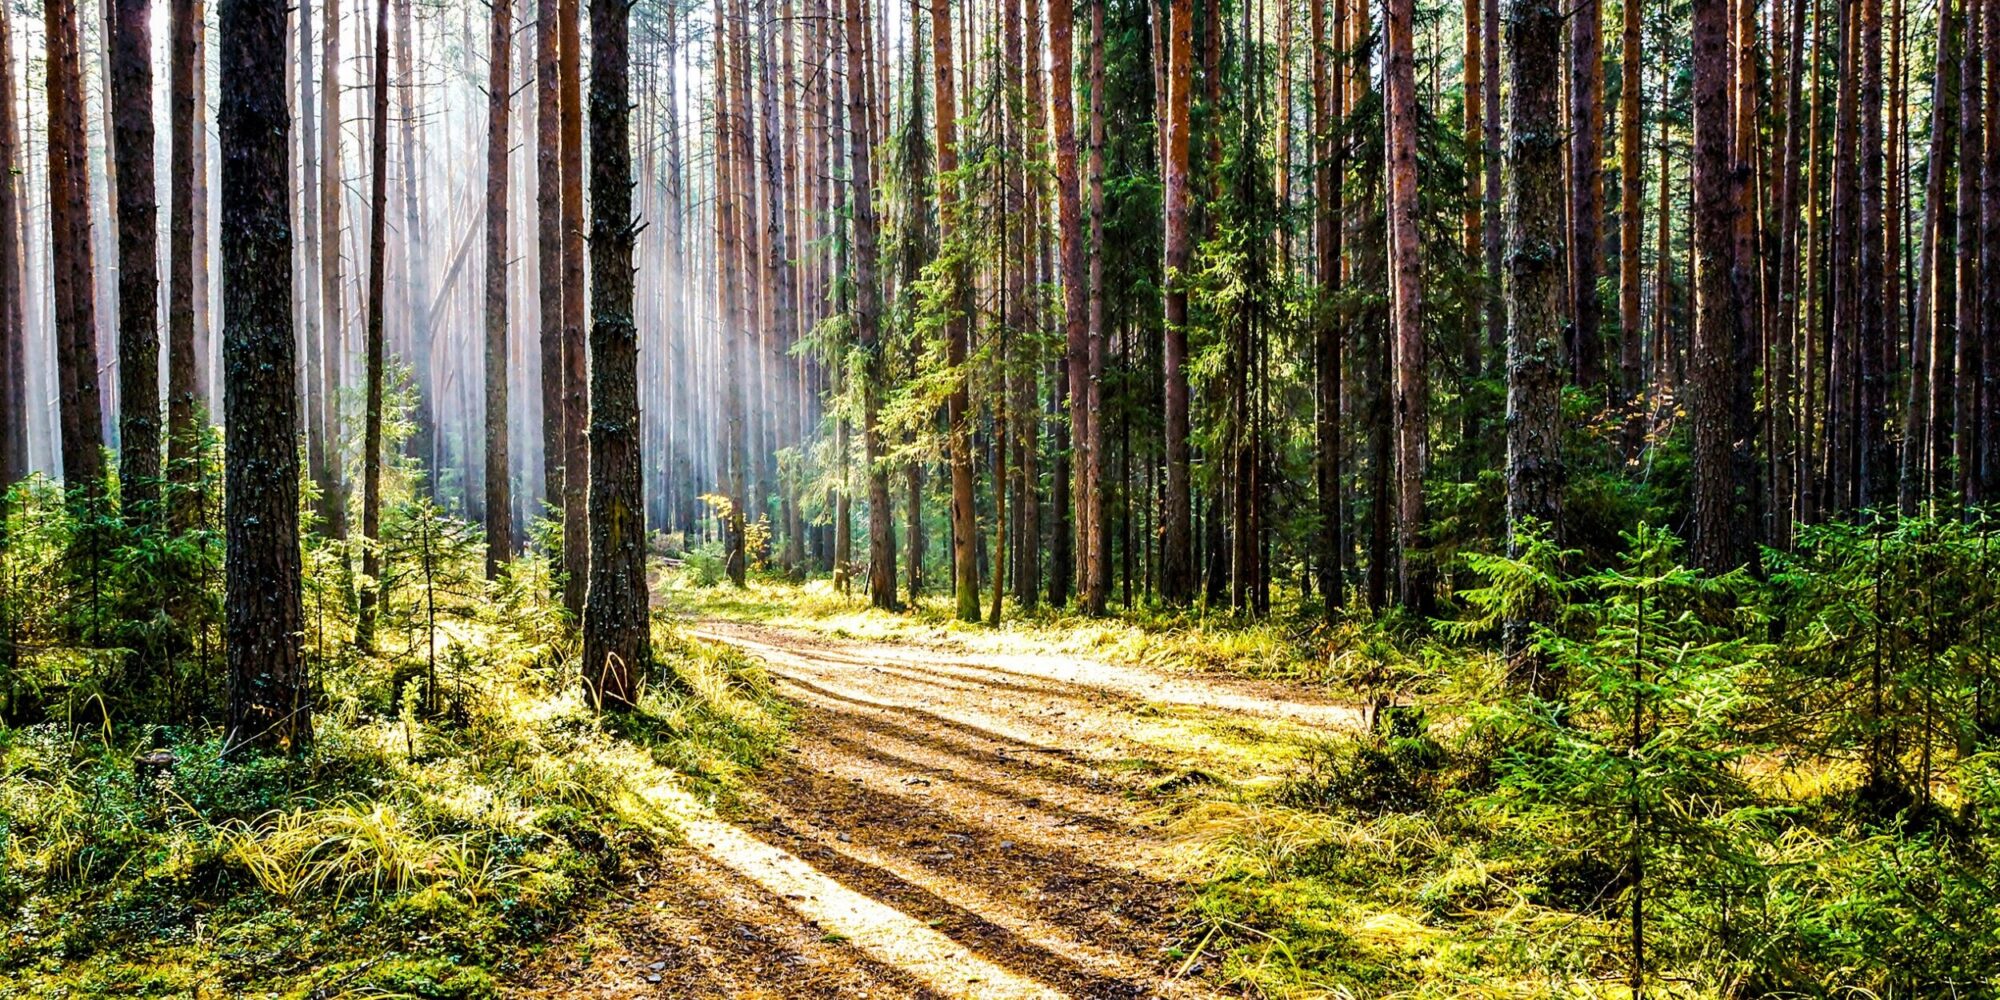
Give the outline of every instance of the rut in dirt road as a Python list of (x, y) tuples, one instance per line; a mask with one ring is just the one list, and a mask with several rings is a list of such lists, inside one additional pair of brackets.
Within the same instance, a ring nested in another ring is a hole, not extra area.
[(765, 807), (751, 821), (690, 823), (690, 855), (637, 899), (619, 944), (630, 954), (599, 991), (566, 995), (888, 996), (1094, 998), (1215, 996), (1172, 950), (1188, 935), (1171, 839), (1151, 793), (1181, 760), (1216, 763), (1242, 748), (1210, 732), (1215, 719), (1353, 724), (1352, 708), (1300, 700), (1288, 689), (1244, 683), (1193, 684), (1164, 674), (1067, 657), (973, 654), (923, 645), (836, 640), (761, 626), (710, 621), (692, 630), (700, 638), (730, 645), (766, 663), (779, 691), (800, 706), (794, 752), (768, 766), (756, 783)]

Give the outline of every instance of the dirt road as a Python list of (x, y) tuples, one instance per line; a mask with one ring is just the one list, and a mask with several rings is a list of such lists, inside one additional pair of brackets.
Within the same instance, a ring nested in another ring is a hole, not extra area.
[(1244, 776), (1272, 766), (1272, 747), (1315, 729), (1354, 724), (1353, 710), (1274, 685), (1202, 680), (1072, 657), (965, 653), (942, 646), (868, 643), (738, 623), (708, 622), (693, 630), (700, 638), (732, 645), (766, 662), (781, 693), (801, 705), (795, 748), (757, 780), (765, 805), (753, 821), (691, 823), (687, 848), (662, 859), (585, 941), (564, 942), (570, 957), (533, 973), (517, 994), (572, 996), (1079, 998), (1218, 996), (1174, 947), (1185, 943), (1183, 871), (1159, 800), (1165, 788), (1211, 775)]

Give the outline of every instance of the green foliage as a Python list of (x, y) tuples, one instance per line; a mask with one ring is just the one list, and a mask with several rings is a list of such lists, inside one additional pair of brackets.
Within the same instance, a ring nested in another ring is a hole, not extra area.
[(1632, 968), (1635, 901), (1649, 994), (1681, 996), (1986, 996), (2000, 976), (2000, 947), (1990, 915), (2000, 903), (2000, 761), (1980, 720), (1986, 664), (1992, 662), (1990, 524), (1978, 513), (1809, 530), (1793, 553), (1768, 553), (1770, 577), (1709, 576), (1682, 566), (1679, 542), (1659, 528), (1629, 532), (1623, 554), (1602, 570), (1528, 532), (1517, 557), (1468, 556), (1481, 582), (1460, 591), (1469, 613), (1440, 629), (1451, 642), (1489, 642), (1497, 624), (1530, 608), (1545, 611), (1533, 645), (1558, 683), (1547, 697), (1497, 684), (1505, 665), (1473, 646), (1425, 654), (1445, 672), (1422, 690), (1418, 709), (1384, 708), (1374, 729), (1311, 748), (1289, 781), (1194, 807), (1186, 820), (1206, 834), (1212, 875), (1198, 895), (1194, 948), (1219, 955), (1225, 975), (1273, 991), (1442, 996), (1494, 990), (1503, 995), (1621, 995)]

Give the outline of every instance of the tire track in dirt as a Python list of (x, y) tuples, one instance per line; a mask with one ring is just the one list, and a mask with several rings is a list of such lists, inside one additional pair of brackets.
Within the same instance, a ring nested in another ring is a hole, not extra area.
[(794, 746), (755, 781), (763, 806), (750, 821), (691, 823), (685, 857), (670, 857), (601, 934), (609, 938), (586, 960), (538, 968), (520, 995), (596, 997), (654, 996), (1029, 997), (1119, 998), (1215, 996), (1199, 979), (1183, 978), (1170, 949), (1185, 936), (1184, 892), (1153, 790), (1176, 764), (1228, 749), (1207, 730), (1217, 718), (1352, 725), (1354, 710), (1323, 701), (1287, 701), (1290, 692), (1265, 683), (1203, 682), (1068, 657), (972, 654), (926, 645), (850, 641), (743, 623), (707, 622), (691, 630), (699, 638), (732, 646), (766, 663), (779, 691), (801, 706)]

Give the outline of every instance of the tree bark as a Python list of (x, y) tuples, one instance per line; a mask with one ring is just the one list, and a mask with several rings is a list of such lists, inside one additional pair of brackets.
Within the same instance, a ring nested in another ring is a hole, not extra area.
[(220, 114), (225, 416), (231, 432), (225, 443), (225, 644), (230, 680), (228, 744), (300, 752), (312, 744), (310, 688), (302, 646), (303, 616), (298, 515), (296, 348), (292, 316), (292, 245), (289, 172), (289, 115), (283, 58), (288, 16), (285, 7), (260, 0), (223, 0), (220, 24)]
[[(1642, 389), (1643, 340), (1640, 311), (1641, 292), (1642, 192), (1644, 185), (1641, 148), (1642, 118), (1641, 67), (1644, 57), (1640, 0), (1621, 0), (1622, 14), (1620, 111), (1619, 226), (1619, 353), (1620, 375), (1618, 394), (1627, 400), (1629, 427), (1641, 429), (1637, 401)], [(1628, 435), (1626, 454), (1637, 454), (1637, 434)]]
[(385, 359), (385, 314), (389, 48), (389, 0), (378, 0), (373, 59), (373, 102), (371, 144), (370, 252), (366, 296), (362, 535), (362, 577), (358, 602), (356, 643), (364, 649), (371, 648), (381, 567), (380, 531)]
[(159, 377), (157, 205), (155, 195), (151, 0), (117, 0), (112, 8), (110, 85), (113, 110), (113, 159), (119, 179), (116, 192), (119, 260), (120, 484), (124, 516), (130, 524), (150, 523), (159, 517), (161, 458)]
[(1602, 152), (1603, 88), (1601, 0), (1580, 0), (1569, 18), (1569, 72), (1570, 148), (1569, 204), (1570, 346), (1571, 379), (1578, 385), (1596, 386), (1602, 378), (1602, 309), (1597, 287), (1600, 265), (1603, 205)]
[(1423, 479), (1427, 461), (1427, 362), (1422, 325), (1421, 249), (1417, 229), (1416, 98), (1414, 56), (1414, 0), (1390, 0), (1387, 10), (1385, 87), (1391, 290), (1391, 306), (1397, 534), (1397, 594), (1401, 604), (1420, 613), (1429, 610), (1429, 585), (1421, 551), (1424, 516)]
[[(321, 120), (323, 127), (319, 184), (321, 240), (319, 266), (322, 350), (323, 358), (317, 422), (324, 427), (327, 441), (326, 478), (321, 497), (322, 519), (331, 538), (346, 540), (348, 487), (343, 470), (343, 429), (340, 411), (347, 330), (342, 262), (342, 201), (344, 194), (342, 165), (343, 120), (341, 112), (339, 0), (324, 0), (324, 29), (322, 33)], [(192, 146), (197, 154), (203, 145), (197, 129)], [(193, 197), (193, 207), (198, 213), (201, 200), (198, 191)], [(198, 256), (193, 267), (198, 276), (202, 265)], [(198, 78), (201, 70), (197, 61), (193, 71)]]
[(870, 87), (854, 86), (870, 57), (863, 38), (864, 20), (860, 0), (845, 0), (849, 122), (849, 184), (854, 242), (853, 255), (856, 340), (862, 359), (863, 436), (869, 499), (869, 596), (872, 607), (897, 609), (895, 542), (885, 449), (879, 416), (885, 375), (880, 336), (880, 292), (877, 282), (878, 248), (871, 179), (874, 111)]
[[(1562, 13), (1555, 0), (1518, 0), (1507, 7), (1509, 186), (1506, 208), (1508, 279), (1506, 502), (1509, 554), (1521, 555), (1524, 531), (1531, 529), (1560, 540), (1565, 469), (1561, 448), (1561, 338), (1564, 332), (1563, 215), (1563, 137), (1558, 86), (1545, 68), (1556, 62)], [(1509, 659), (1521, 662), (1529, 651), (1532, 625), (1545, 622), (1550, 608), (1538, 608), (1505, 623), (1504, 641)]]
[(621, 708), (636, 703), (640, 681), (651, 668), (650, 605), (645, 569), (646, 537), (641, 468), (637, 374), (637, 331), (634, 321), (633, 250), (637, 231), (631, 204), (632, 175), (629, 130), (629, 4), (624, 0), (591, 0), (590, 12), (593, 59), (590, 92), (592, 307), (590, 469), (590, 578), (584, 616), (583, 673), (598, 707)]
[[(972, 300), (969, 276), (961, 263), (952, 267), (951, 305), (946, 319), (947, 365), (953, 370), (951, 390), (947, 400), (948, 441), (952, 484), (951, 514), (956, 614), (961, 621), (976, 622), (981, 619), (969, 395), (967, 308)], [(958, 169), (956, 88), (950, 0), (931, 0), (934, 81), (936, 116), (940, 245), (948, 253), (956, 253), (954, 239), (961, 222), (955, 177)]]
[(560, 121), (561, 113), (559, 15), (559, 0), (538, 0), (535, 30), (536, 166), (538, 346), (541, 367), (540, 392), (542, 419), (543, 485), (542, 500), (559, 521), (565, 508), (566, 411), (563, 320), (563, 223)]
[(486, 213), (485, 344), (484, 348), (486, 572), (489, 579), (497, 576), (501, 565), (510, 559), (513, 549), (513, 511), (508, 430), (509, 356), (508, 262), (509, 258), (509, 168), (511, 100), (512, 29), (509, 0), (497, 0), (490, 7), (491, 28), (489, 49)]
[(87, 507), (93, 507), (103, 492), (101, 405), (99, 389), (95, 297), (84, 101), (75, 0), (47, 0), (44, 5), (47, 50), (47, 93), (49, 105), (49, 162), (51, 261), (54, 279), (61, 460), (66, 487)]
[(1165, 229), (1164, 296), (1165, 327), (1163, 348), (1165, 485), (1160, 583), (1161, 598), (1171, 605), (1184, 605), (1193, 598), (1195, 570), (1192, 547), (1189, 454), (1189, 391), (1187, 370), (1188, 292), (1193, 243), (1189, 214), (1191, 104), (1193, 87), (1193, 0), (1170, 0), (1168, 111), (1166, 121), (1167, 162), (1164, 166)]
[(1735, 565), (1732, 540), (1731, 358), (1737, 315), (1732, 280), (1735, 200), (1731, 180), (1731, 118), (1729, 44), (1729, 0), (1695, 0), (1693, 11), (1694, 188), (1696, 276), (1696, 318), (1688, 387), (1693, 459), (1693, 557), (1699, 565), (1718, 572)]
[[(22, 306), (24, 254), (21, 224), (22, 219), (19, 134), (16, 118), (16, 101), (11, 20), (6, 5), (0, 3), (0, 493), (27, 475), (27, 399), (24, 310)], [(12, 657), (13, 645), (7, 642), (8, 657)]]
[(574, 620), (581, 620), (589, 571), (588, 525), (589, 445), (586, 430), (589, 415), (587, 347), (585, 341), (585, 287), (581, 67), (580, 0), (560, 0), (558, 16), (559, 50), (562, 239), (561, 256), (563, 282), (560, 306), (563, 348), (564, 422), (564, 604)]

